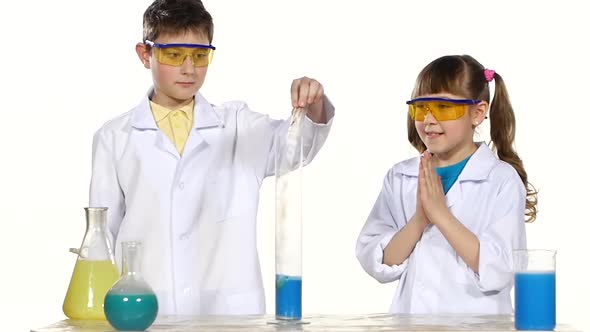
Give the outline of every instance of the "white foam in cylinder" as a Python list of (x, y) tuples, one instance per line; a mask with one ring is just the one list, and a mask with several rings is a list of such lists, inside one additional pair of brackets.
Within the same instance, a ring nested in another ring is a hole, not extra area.
[(275, 158), (276, 166), (275, 172), (276, 180), (276, 212), (275, 238), (276, 262), (276, 273), (291, 276), (301, 276), (302, 236), (302, 179), (303, 153), (301, 141), (301, 124), (306, 112), (302, 109), (295, 109), (286, 137), (279, 138), (281, 144), (276, 144)]

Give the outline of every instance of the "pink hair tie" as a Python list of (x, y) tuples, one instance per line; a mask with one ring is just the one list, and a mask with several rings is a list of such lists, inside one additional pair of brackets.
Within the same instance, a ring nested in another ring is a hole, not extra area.
[(495, 72), (496, 71), (488, 69), (484, 69), (484, 75), (487, 82), (491, 82), (494, 78)]

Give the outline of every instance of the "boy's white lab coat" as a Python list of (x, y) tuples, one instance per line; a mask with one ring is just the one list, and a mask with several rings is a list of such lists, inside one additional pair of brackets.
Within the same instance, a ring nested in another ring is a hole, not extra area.
[[(108, 206), (108, 226), (115, 243), (115, 255), (119, 265), (121, 260), (121, 241), (141, 241), (143, 245), (141, 265), (143, 275), (158, 297), (160, 314), (265, 314), (265, 300), (256, 245), (256, 220), (260, 187), (263, 179), (274, 172), (273, 143), (275, 135), (286, 135), (289, 121), (270, 120), (267, 116), (250, 111), (245, 103), (231, 102), (216, 106), (210, 105), (200, 94), (195, 97), (195, 121), (181, 158), (172, 142), (158, 128), (151, 113), (147, 95), (137, 107), (105, 124), (94, 136), (90, 206)], [(305, 118), (302, 131), (305, 158), (309, 161), (315, 156), (327, 137), (333, 114), (333, 106), (324, 97), (324, 103), (330, 122), (326, 125), (316, 124)]]
[(526, 248), (524, 216), (526, 195), (524, 186), (516, 171), (508, 164), (498, 159), (487, 145), (479, 143), (479, 147), (470, 159), (455, 183), (447, 193), (446, 200), (452, 214), (466, 227), (477, 236), (480, 242), (479, 274), (474, 273), (457, 254), (436, 226), (429, 225), (409, 257), (402, 264), (391, 266), (383, 264), (383, 251), (391, 239), (414, 215), (416, 207), (416, 194), (418, 181), (419, 157), (407, 160), (397, 164), (388, 172), (381, 192), (358, 238), (356, 254), (363, 268), (376, 279), (383, 283), (400, 280), (390, 311), (394, 313), (479, 313), (496, 314), (512, 312), (510, 293), (512, 285), (512, 250)]

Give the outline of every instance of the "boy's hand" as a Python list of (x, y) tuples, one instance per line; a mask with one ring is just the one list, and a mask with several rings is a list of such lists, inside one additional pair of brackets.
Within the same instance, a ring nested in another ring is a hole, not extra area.
[(324, 91), (323, 86), (317, 80), (306, 77), (304, 77), (293, 80), (291, 87), (291, 94), (292, 106), (295, 108), (307, 108), (307, 115), (313, 122), (320, 123), (327, 123), (327, 117), (324, 111), (323, 103)]

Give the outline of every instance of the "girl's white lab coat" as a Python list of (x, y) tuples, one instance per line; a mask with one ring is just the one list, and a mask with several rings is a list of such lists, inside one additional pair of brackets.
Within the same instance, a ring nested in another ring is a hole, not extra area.
[(512, 250), (526, 248), (524, 216), (526, 195), (524, 186), (516, 171), (508, 164), (498, 159), (487, 145), (480, 143), (478, 149), (470, 159), (455, 183), (446, 194), (446, 201), (452, 214), (466, 227), (477, 236), (480, 242), (479, 274), (474, 273), (457, 254), (436, 226), (429, 225), (409, 257), (399, 265), (390, 266), (383, 264), (383, 251), (391, 239), (414, 215), (416, 207), (416, 194), (418, 181), (419, 157), (407, 160), (397, 164), (387, 173), (382, 190), (359, 236), (356, 249), (356, 255), (365, 271), (382, 283), (400, 280), (390, 309), (390, 313), (476, 313), (499, 314), (512, 312), (510, 293), (512, 285)]
[[(197, 314), (265, 314), (265, 300), (256, 243), (256, 220), (260, 187), (263, 179), (274, 172), (273, 142), (275, 135), (285, 135), (290, 122), (274, 120), (249, 110), (245, 103), (231, 102), (216, 106), (209, 104), (200, 94), (195, 99), (195, 119), (182, 158), (172, 143), (158, 128), (151, 113), (147, 96), (132, 110), (108, 122), (95, 134), (93, 146), (93, 162), (90, 192), (90, 206), (108, 206), (108, 227), (115, 243), (115, 255), (119, 265), (121, 260), (121, 241), (139, 241), (143, 242), (142, 274), (158, 296), (160, 314), (192, 315)], [(327, 137), (332, 120), (327, 125), (315, 124), (306, 117), (302, 130), (305, 158), (309, 161), (315, 156)], [(324, 104), (330, 120), (333, 115), (333, 106), (324, 97)]]

